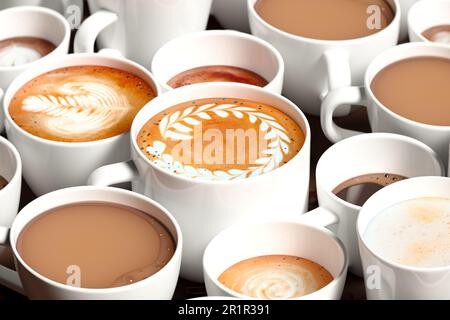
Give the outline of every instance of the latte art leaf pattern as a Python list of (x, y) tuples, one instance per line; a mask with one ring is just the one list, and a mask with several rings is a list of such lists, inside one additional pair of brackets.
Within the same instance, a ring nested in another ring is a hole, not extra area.
[(177, 161), (169, 154), (165, 153), (166, 146), (164, 142), (160, 141), (154, 141), (153, 145), (147, 148), (147, 152), (158, 159), (153, 162), (159, 166), (183, 176), (208, 180), (224, 180), (243, 179), (258, 176), (271, 171), (280, 166), (285, 154), (289, 154), (291, 140), (288, 136), (286, 129), (276, 121), (274, 117), (259, 111), (255, 108), (238, 104), (218, 104), (212, 103), (202, 105), (198, 107), (190, 107), (182, 111), (177, 111), (164, 117), (159, 124), (159, 129), (161, 136), (165, 139), (169, 139), (182, 141), (194, 139), (193, 133), (195, 126), (212, 119), (212, 115), (225, 119), (229, 117), (234, 117), (237, 119), (242, 119), (247, 118), (250, 123), (255, 124), (259, 123), (259, 130), (265, 133), (264, 138), (267, 142), (267, 149), (262, 152), (264, 156), (257, 159), (253, 165), (244, 170), (231, 169), (227, 171), (219, 170), (212, 171), (205, 168), (195, 168), (192, 166), (186, 166)]

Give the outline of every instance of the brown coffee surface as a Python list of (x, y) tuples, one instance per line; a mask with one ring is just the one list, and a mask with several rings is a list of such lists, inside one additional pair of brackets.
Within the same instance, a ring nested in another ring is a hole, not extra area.
[(170, 80), (167, 84), (173, 88), (177, 88), (192, 84), (210, 82), (234, 82), (248, 84), (263, 87), (268, 84), (267, 80), (256, 73), (252, 71), (238, 67), (222, 65), (214, 65), (210, 66), (205, 66), (191, 69), (183, 72), (177, 75)]
[(85, 142), (101, 140), (119, 135), (128, 131), (135, 116), (144, 105), (156, 96), (152, 86), (139, 77), (123, 70), (102, 66), (86, 65), (84, 66), (74, 66), (55, 70), (41, 75), (24, 85), (15, 95), (9, 104), (9, 112), (15, 123), (30, 134), (49, 140), (68, 142)]
[(273, 106), (253, 101), (231, 98), (210, 98), (185, 102), (167, 109), (153, 117), (141, 130), (137, 137), (137, 144), (148, 159), (158, 166), (166, 170), (186, 177), (210, 180), (224, 180), (241, 179), (261, 175), (282, 166), (292, 159), (301, 149), (305, 140), (305, 134), (296, 122), (290, 117)]
[(450, 24), (446, 24), (448, 25), (440, 25), (432, 27), (424, 31), (422, 34), (425, 38), (432, 42), (445, 43), (450, 44)]
[(366, 201), (374, 194), (381, 189), (393, 183), (407, 179), (406, 177), (400, 175), (383, 173), (375, 173), (355, 177), (343, 182), (332, 191), (336, 195), (343, 200), (362, 207)]
[(255, 5), (255, 9), (261, 18), (271, 25), (283, 31), (296, 35), (308, 38), (324, 40), (343, 40), (361, 38), (378, 32), (387, 27), (392, 21), (395, 15), (393, 10), (387, 2), (383, 0), (258, 0)]
[(322, 266), (312, 261), (298, 257), (285, 255), (270, 255), (257, 257), (242, 261), (232, 266), (222, 273), (218, 280), (226, 287), (236, 292), (252, 298), (275, 300), (280, 299), (294, 299), (314, 292), (326, 286), (333, 280), (333, 276)]
[(372, 81), (371, 88), (375, 96), (382, 104), (395, 113), (405, 118), (418, 122), (431, 125), (442, 126), (450, 126), (450, 58), (445, 58), (426, 56), (413, 58), (405, 59), (394, 63), (386, 67), (378, 73)]
[(35, 37), (15, 37), (6, 39), (0, 41), (0, 66), (6, 67), (9, 66), (16, 66), (21, 65), (35, 61), (51, 53), (56, 47), (54, 44), (47, 40)]
[(4, 177), (0, 176), (0, 190), (1, 190), (7, 186), (8, 184), (8, 182)]
[(20, 255), (27, 265), (40, 274), (47, 278), (60, 283), (76, 286), (74, 270), (79, 267), (80, 285), (83, 288), (107, 288), (123, 286), (144, 280), (157, 272), (167, 264), (174, 254), (175, 243), (170, 233), (161, 223), (150, 216), (138, 210), (128, 207), (108, 203), (93, 202), (73, 204), (53, 209), (36, 218), (27, 224), (20, 234), (17, 241), (17, 248)]

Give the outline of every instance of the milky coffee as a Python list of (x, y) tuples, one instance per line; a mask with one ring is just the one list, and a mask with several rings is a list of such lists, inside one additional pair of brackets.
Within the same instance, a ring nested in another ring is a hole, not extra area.
[(0, 67), (11, 67), (23, 65), (40, 59), (53, 51), (56, 47), (54, 44), (44, 39), (33, 37), (15, 37), (6, 39), (0, 41)]
[(439, 43), (450, 44), (450, 24), (446, 24), (448, 25), (440, 25), (432, 27), (426, 30), (422, 33), (423, 36), (430, 41)]

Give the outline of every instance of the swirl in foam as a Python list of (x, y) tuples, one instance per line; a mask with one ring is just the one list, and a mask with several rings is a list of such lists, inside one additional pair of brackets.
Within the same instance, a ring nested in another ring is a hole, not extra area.
[(60, 141), (75, 142), (92, 141), (108, 138), (128, 131), (133, 118), (142, 106), (154, 97), (151, 87), (141, 79), (126, 72), (111, 68), (95, 66), (85, 66), (81, 67), (73, 67), (52, 71), (33, 80), (24, 86), (13, 99), (10, 106), (10, 113), (16, 123), (28, 132), (43, 138)]
[(57, 47), (47, 40), (33, 37), (18, 37), (2, 40), (0, 42), (0, 67), (12, 67), (26, 64), (38, 60), (47, 55)]
[(263, 256), (254, 258), (239, 262), (228, 269), (219, 277), (219, 281), (228, 288), (249, 297), (271, 300), (294, 299), (315, 292), (330, 283), (333, 279), (332, 275), (325, 269), (321, 266), (309, 260), (291, 256), (277, 255), (271, 256)]

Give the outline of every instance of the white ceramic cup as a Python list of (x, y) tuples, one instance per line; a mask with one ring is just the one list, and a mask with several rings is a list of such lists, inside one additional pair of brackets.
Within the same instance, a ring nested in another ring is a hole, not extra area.
[(112, 67), (132, 73), (141, 78), (152, 86), (156, 94), (160, 94), (160, 88), (149, 71), (134, 62), (117, 57), (112, 57), (99, 54), (74, 54), (55, 58), (39, 64), (17, 77), (10, 86), (5, 96), (3, 107), (6, 117), (6, 131), (9, 139), (17, 148), (23, 160), (23, 175), (31, 189), (36, 195), (41, 195), (49, 192), (67, 187), (85, 185), (90, 173), (100, 166), (125, 160), (129, 158), (129, 132), (111, 138), (90, 142), (71, 143), (48, 140), (30, 134), (17, 125), (10, 116), (8, 108), (11, 100), (18, 90), (29, 81), (44, 73), (61, 68), (71, 66), (96, 65)]
[(95, 41), (98, 37), (100, 49), (108, 48), (118, 50), (124, 56), (149, 68), (153, 56), (158, 49), (168, 41), (187, 33), (205, 30), (210, 12), (212, 0), (88, 0), (89, 5), (92, 15), (84, 21), (77, 33), (74, 45), (76, 52), (93, 52)]
[[(14, 222), (11, 229), (0, 227), (0, 243), (5, 245), (9, 242), (14, 254), (17, 273), (0, 265), (0, 284), (27, 295), (29, 299), (62, 300), (101, 300), (150, 299), (168, 300), (172, 298), (178, 279), (181, 260), (183, 242), (181, 233), (178, 223), (166, 209), (148, 198), (129, 191), (113, 188), (75, 187), (52, 192), (33, 201), (22, 210)], [(134, 284), (115, 288), (101, 289), (95, 289), (77, 288), (56, 282), (41, 275), (26, 264), (16, 247), (17, 240), (21, 232), (31, 220), (52, 209), (65, 205), (92, 201), (123, 205), (139, 210), (150, 215), (162, 223), (168, 230), (176, 242), (176, 249), (173, 256), (166, 266), (150, 277)]]
[(22, 6), (39, 6), (49, 8), (55, 10), (64, 15), (69, 12), (71, 8), (70, 6), (77, 6), (82, 14), (83, 10), (83, 0), (2, 0), (0, 3), (0, 10), (13, 7)]
[[(239, 221), (261, 219), (286, 215), (299, 215), (307, 210), (307, 201), (309, 190), (310, 154), (311, 134), (307, 119), (295, 104), (280, 96), (255, 86), (232, 83), (207, 83), (183, 87), (166, 93), (147, 104), (135, 118), (131, 131), (131, 161), (101, 168), (91, 174), (90, 183), (96, 185), (110, 185), (133, 180), (141, 182), (144, 194), (160, 203), (172, 212), (181, 226), (185, 241), (181, 274), (184, 278), (199, 282), (203, 281), (202, 262), (203, 252), (208, 242), (220, 231)], [(170, 107), (190, 100), (224, 97), (250, 100), (274, 106), (294, 119), (305, 133), (306, 140), (302, 149), (293, 159), (283, 166), (263, 175), (239, 180), (213, 181), (184, 177), (162, 169), (149, 160), (138, 147), (136, 139), (142, 127), (154, 116)]]
[(386, 260), (383, 256), (373, 251), (365, 240), (365, 233), (372, 220), (386, 209), (401, 202), (417, 198), (428, 197), (438, 197), (450, 199), (450, 178), (440, 177), (420, 177), (396, 183), (381, 190), (367, 201), (360, 212), (357, 224), (357, 230), (362, 261), (365, 272), (366, 292), (367, 298), (371, 300), (399, 300), (412, 299), (416, 300), (431, 299), (441, 299), (446, 300), (450, 299), (450, 266), (435, 268), (423, 268), (406, 266)]
[[(384, 173), (400, 175), (409, 178), (420, 176), (445, 176), (445, 169), (437, 154), (426, 145), (414, 139), (400, 135), (384, 133), (375, 133), (356, 136), (342, 141), (329, 148), (318, 161), (316, 172), (316, 188), (318, 196), (319, 208), (304, 215), (301, 221), (307, 222), (320, 226), (328, 226), (340, 239), (344, 244), (347, 250), (349, 262), (349, 269), (354, 275), (363, 276), (356, 232), (356, 222), (361, 207), (341, 199), (333, 193), (334, 189), (347, 180), (368, 174)], [(364, 198), (369, 190), (355, 187), (349, 192), (347, 200)]]
[[(401, 23), (399, 41), (400, 43), (407, 42), (408, 38), (408, 14), (411, 8), (415, 3), (419, 1), (420, 0), (399, 0), (400, 9), (401, 13)], [(428, 0), (423, 0), (426, 1), (430, 1)]]
[[(24, 6), (26, 7), (13, 8), (0, 11), (0, 40), (16, 37), (21, 37), (26, 36), (42, 38), (47, 40), (55, 44), (56, 49), (46, 56), (37, 61), (22, 65), (14, 66), (0, 66), (0, 102), (4, 93), (3, 91), (7, 89), (11, 82), (21, 73), (29, 68), (33, 68), (39, 62), (50, 59), (50, 58), (67, 54), (69, 49), (70, 35), (71, 33), (69, 24), (63, 16), (50, 9)], [(0, 110), (0, 132), (2, 132), (4, 127), (4, 115), (2, 110)]]
[(212, 13), (221, 25), (223, 27), (227, 29), (231, 29), (236, 30), (243, 32), (250, 32), (250, 28), (249, 23), (247, 5), (247, 0), (213, 0)]
[(409, 11), (408, 20), (409, 33), (410, 41), (420, 41), (431, 42), (422, 35), (423, 32), (432, 27), (443, 25), (450, 25), (450, 0), (421, 0), (412, 6), (411, 10)]
[(282, 221), (251, 224), (240, 224), (232, 227), (218, 234), (207, 246), (203, 259), (204, 276), (208, 296), (227, 296), (244, 299), (254, 299), (236, 292), (224, 286), (218, 279), (223, 272), (235, 264), (244, 260), (256, 257), (270, 255), (287, 255), (304, 258), (319, 264), (329, 271), (334, 278), (327, 286), (313, 293), (294, 299), (298, 300), (337, 300), (341, 298), (346, 279), (348, 260), (345, 249), (341, 241), (328, 230), (302, 223), (298, 222), (288, 222)]
[(175, 39), (169, 42), (159, 49), (153, 58), (152, 67), (152, 72), (165, 91), (173, 89), (167, 83), (175, 76), (183, 72), (193, 68), (210, 65), (225, 65), (239, 67), (255, 72), (264, 78), (269, 82), (265, 88), (276, 93), (281, 94), (283, 84), (284, 72), (284, 62), (280, 54), (273, 46), (262, 40), (254, 36), (239, 32), (227, 30), (217, 30), (213, 31), (205, 31), (186, 35)]
[[(248, 0), (248, 6), (251, 29), (253, 34), (267, 41), (280, 51), (285, 61), (286, 67), (284, 90), (284, 95), (300, 106), (303, 112), (314, 115), (319, 115), (321, 102), (328, 92), (343, 87), (362, 84), (365, 70), (374, 57), (388, 48), (397, 44), (400, 25), (400, 13), (398, 0), (388, 0), (395, 12), (395, 18), (389, 26), (375, 34), (362, 38), (338, 41), (311, 39), (290, 34), (274, 27), (265, 21), (259, 16), (254, 7), (256, 0)], [(338, 115), (344, 115), (348, 113), (349, 107), (339, 111)]]
[(336, 125), (333, 121), (333, 113), (339, 106), (349, 104), (361, 104), (367, 106), (370, 124), (373, 132), (388, 132), (401, 134), (412, 137), (425, 143), (435, 150), (447, 165), (449, 151), (450, 131), (450, 126), (435, 126), (417, 122), (407, 119), (393, 112), (385, 106), (381, 104), (374, 94), (371, 89), (371, 83), (374, 78), (382, 69), (395, 62), (409, 58), (423, 56), (432, 56), (450, 58), (450, 47), (429, 43), (411, 43), (399, 45), (384, 52), (374, 59), (369, 66), (365, 75), (364, 87), (346, 87), (337, 89), (331, 92), (323, 102), (321, 118), (322, 128), (325, 134), (332, 143), (362, 133), (341, 128)]

